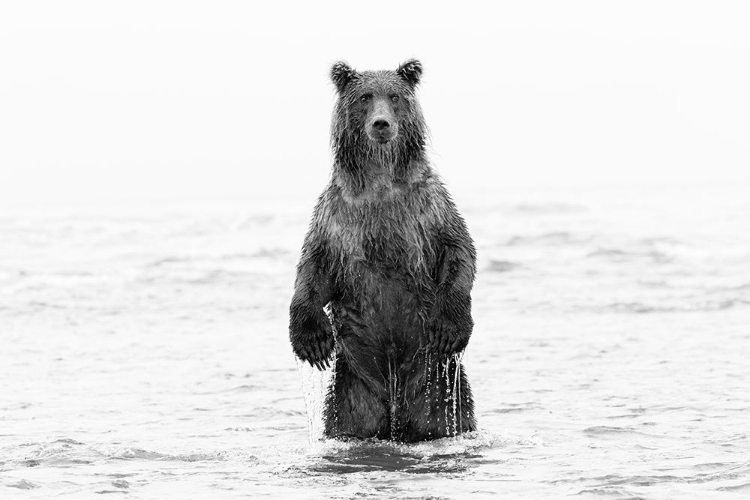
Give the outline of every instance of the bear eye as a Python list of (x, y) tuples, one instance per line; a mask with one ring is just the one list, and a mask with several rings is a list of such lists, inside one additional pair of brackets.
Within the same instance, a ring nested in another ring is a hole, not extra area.
[(372, 96), (372, 94), (368, 93), (367, 94), (363, 94), (360, 99), (362, 101), (360, 102), (366, 103), (371, 100)]
[(398, 102), (400, 98), (399, 96), (394, 94), (390, 96), (390, 100), (394, 103), (396, 103)]

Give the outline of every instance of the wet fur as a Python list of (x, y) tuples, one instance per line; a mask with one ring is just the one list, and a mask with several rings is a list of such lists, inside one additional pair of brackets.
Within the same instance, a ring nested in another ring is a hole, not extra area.
[[(296, 356), (322, 369), (334, 356), (335, 376), (326, 401), (325, 432), (328, 437), (375, 437), (409, 442), (453, 435), (474, 429), (473, 400), (458, 354), (466, 348), (473, 326), (470, 295), (475, 273), (475, 249), (465, 224), (438, 175), (430, 168), (425, 151), (427, 130), (415, 93), (422, 71), (420, 62), (411, 60), (394, 71), (358, 72), (339, 62), (333, 66), (331, 77), (339, 93), (331, 128), (334, 162), (331, 180), (318, 201), (302, 250), (290, 313), (290, 339)], [(385, 145), (373, 141), (368, 132), (375, 101), (396, 124), (398, 135)], [(330, 304), (331, 320), (323, 310)]]

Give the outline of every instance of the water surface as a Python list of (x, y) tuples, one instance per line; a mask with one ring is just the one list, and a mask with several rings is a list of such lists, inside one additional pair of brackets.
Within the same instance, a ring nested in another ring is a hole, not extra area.
[(0, 218), (0, 498), (98, 498), (100, 493), (133, 498), (238, 498), (245, 497), (326, 498), (456, 498), (504, 495), (513, 498), (740, 498), (750, 491), (750, 186), (531, 189), (454, 194), (478, 245), (479, 273), (473, 296), (476, 329), (463, 359), (475, 395), (479, 431), (462, 437), (421, 444), (310, 442), (304, 395), (319, 401), (321, 375), (297, 364), (287, 340), (287, 316), (296, 262), (315, 198), (89, 206), (3, 207)]

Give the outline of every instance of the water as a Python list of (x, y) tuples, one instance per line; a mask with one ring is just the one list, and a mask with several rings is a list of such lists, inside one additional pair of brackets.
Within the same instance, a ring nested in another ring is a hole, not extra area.
[(479, 247), (479, 271), (474, 293), (475, 332), (463, 359), (475, 397), (479, 431), (458, 438), (411, 445), (309, 441), (305, 397), (318, 404), (324, 376), (296, 363), (287, 340), (287, 314), (297, 258), (314, 199), (236, 200), (220, 202), (2, 208), (0, 221), (0, 498), (95, 498), (108, 493), (133, 498), (230, 498), (262, 496), (292, 498), (456, 498), (504, 495), (514, 498), (739, 498), (750, 490), (750, 186), (734, 186), (533, 189), (454, 194)]

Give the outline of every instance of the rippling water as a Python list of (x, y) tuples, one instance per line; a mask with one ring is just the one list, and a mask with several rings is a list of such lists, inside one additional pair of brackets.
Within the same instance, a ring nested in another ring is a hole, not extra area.
[(457, 438), (413, 445), (309, 441), (305, 399), (319, 403), (322, 375), (296, 363), (287, 340), (287, 314), (298, 254), (314, 200), (248, 200), (96, 207), (2, 208), (0, 218), (0, 498), (82, 498), (110, 493), (132, 498), (223, 498), (266, 496), (297, 498), (454, 498), (508, 495), (512, 498), (739, 498), (750, 490), (750, 185), (655, 188), (512, 190), (456, 196), (479, 248), (479, 273), (473, 296), (476, 327), (464, 360), (476, 400), (479, 432)]

